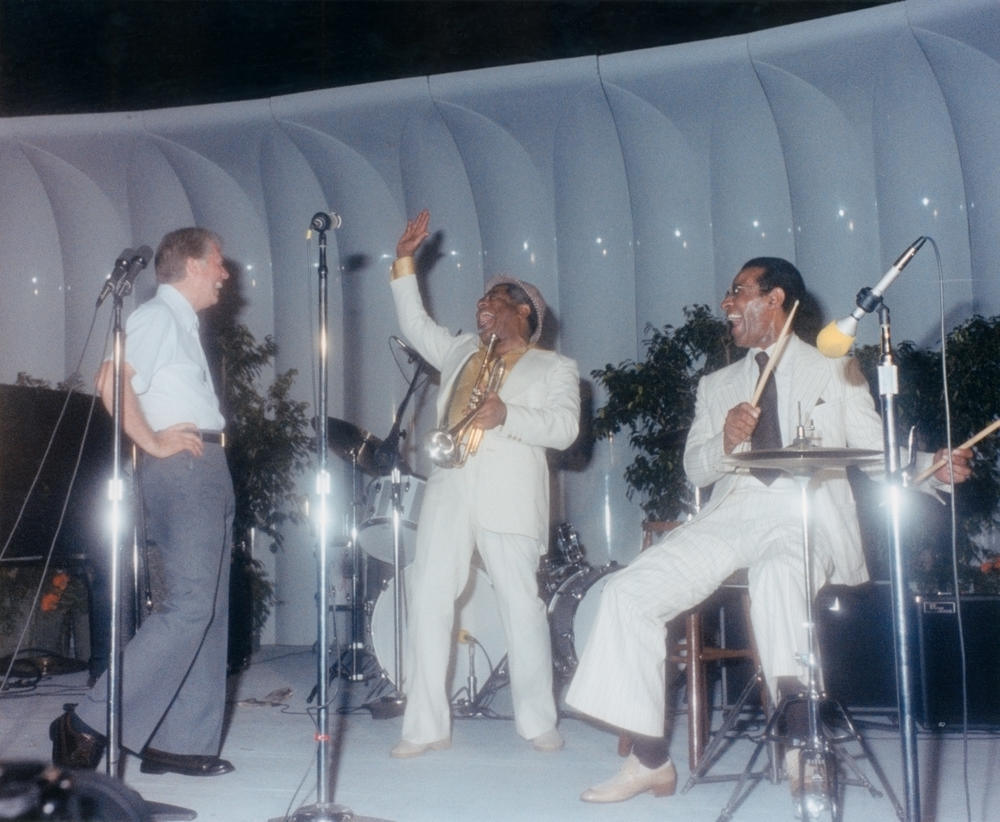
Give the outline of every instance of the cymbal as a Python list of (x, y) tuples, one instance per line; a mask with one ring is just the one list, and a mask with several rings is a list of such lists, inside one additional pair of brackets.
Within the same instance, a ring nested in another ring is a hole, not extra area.
[(367, 473), (374, 474), (380, 473), (375, 463), (375, 453), (382, 441), (367, 431), (349, 422), (328, 416), (327, 425), (328, 447), (341, 457), (353, 463), (356, 459), (359, 468)]
[(883, 451), (866, 449), (805, 447), (790, 446), (785, 448), (753, 451), (730, 455), (726, 458), (729, 463), (751, 468), (766, 468), (783, 470), (791, 474), (807, 474), (822, 468), (844, 467), (855, 464), (874, 461), (883, 457)]

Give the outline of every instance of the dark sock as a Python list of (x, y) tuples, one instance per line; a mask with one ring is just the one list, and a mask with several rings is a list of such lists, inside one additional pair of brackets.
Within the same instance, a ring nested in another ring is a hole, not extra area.
[(784, 713), (784, 721), (783, 734), (791, 739), (805, 740), (809, 735), (808, 713), (805, 690), (805, 686), (795, 677), (778, 677), (777, 682), (777, 688), (779, 701), (788, 698)]
[(103, 738), (104, 735), (94, 729), (85, 723), (73, 710), (69, 710), (70, 724), (73, 730), (78, 733), (84, 733)]
[(635, 735), (633, 740), (632, 751), (643, 766), (653, 769), (661, 767), (669, 760), (669, 743), (666, 737), (655, 737)]

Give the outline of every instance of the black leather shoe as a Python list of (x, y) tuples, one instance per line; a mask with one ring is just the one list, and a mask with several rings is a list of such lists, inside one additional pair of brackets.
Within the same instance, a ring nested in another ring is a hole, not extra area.
[(100, 762), (106, 745), (106, 738), (87, 726), (75, 716), (72, 705), (66, 705), (64, 713), (50, 724), (49, 735), (53, 745), (52, 760), (55, 765), (66, 768), (94, 770)]
[(140, 772), (150, 774), (161, 774), (170, 772), (188, 776), (213, 776), (225, 774), (233, 771), (234, 767), (230, 762), (215, 756), (201, 755), (185, 755), (171, 753), (147, 747), (141, 754)]

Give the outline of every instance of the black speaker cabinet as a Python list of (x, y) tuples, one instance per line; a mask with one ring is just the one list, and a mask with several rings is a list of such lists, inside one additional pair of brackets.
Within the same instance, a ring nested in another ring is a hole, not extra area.
[(857, 586), (829, 585), (820, 590), (816, 597), (815, 617), (819, 650), (827, 694), (850, 710), (893, 713), (897, 710), (895, 658), (892, 624), (891, 588), (888, 583), (872, 582)]
[[(921, 723), (930, 728), (953, 728), (962, 726), (961, 652), (957, 603), (953, 597), (917, 597), (917, 632), (919, 648)], [(1000, 596), (968, 595), (961, 598), (962, 631), (964, 638), (968, 723), (972, 727), (1000, 727), (1000, 642), (997, 637), (1000, 626)]]
[[(857, 586), (825, 586), (817, 595), (815, 612), (818, 641), (827, 693), (853, 712), (895, 712), (897, 708), (895, 655), (890, 584), (883, 581)], [(928, 729), (962, 727), (961, 651), (956, 601), (953, 597), (913, 597), (910, 655), (915, 718)], [(1000, 596), (968, 595), (961, 598), (962, 627), (964, 635), (968, 722), (972, 728), (1000, 727)]]

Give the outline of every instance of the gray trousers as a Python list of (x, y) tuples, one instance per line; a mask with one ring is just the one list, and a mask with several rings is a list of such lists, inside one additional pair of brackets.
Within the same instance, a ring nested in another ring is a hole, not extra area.
[[(201, 459), (185, 452), (162, 460), (142, 455), (141, 484), (147, 539), (155, 544), (161, 557), (165, 594), (125, 648), (121, 670), (121, 713), (122, 747), (136, 753), (148, 746), (178, 754), (217, 755), (220, 749), (225, 706), (228, 629), (229, 566), (234, 495), (223, 448), (207, 443)], [(93, 687), (90, 698), (79, 706), (77, 713), (86, 724), (104, 733), (106, 726), (107, 673)]]

